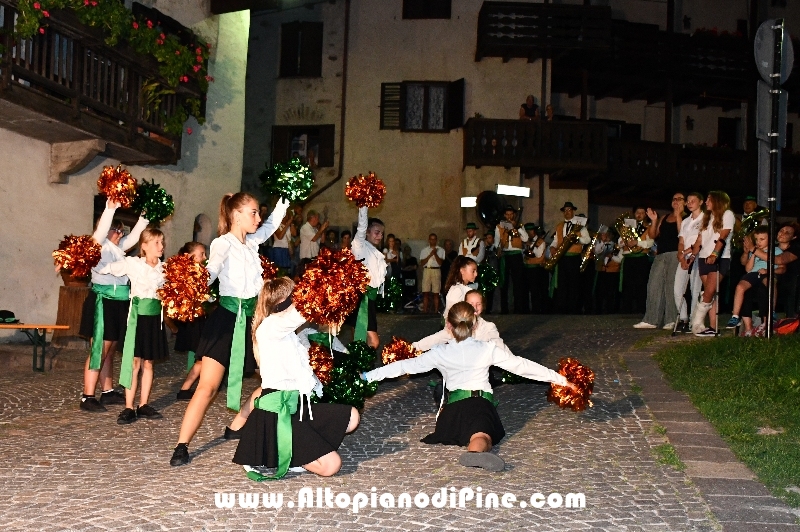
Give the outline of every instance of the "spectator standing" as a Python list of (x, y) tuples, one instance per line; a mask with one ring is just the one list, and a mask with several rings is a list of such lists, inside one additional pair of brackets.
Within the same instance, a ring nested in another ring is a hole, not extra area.
[[(678, 258), (679, 264), (676, 270), (674, 289), (674, 295), (676, 306), (679, 310), (679, 317), (680, 323), (676, 331), (687, 333), (691, 332), (689, 326), (688, 317), (692, 315), (700, 294), (701, 286), (698, 267), (695, 263), (695, 257), (692, 248), (698, 237), (703, 218), (703, 195), (697, 192), (693, 192), (687, 195), (686, 204), (690, 214), (682, 221), (678, 241)], [(687, 285), (690, 289), (691, 298), (689, 302), (684, 302)]]
[(525, 102), (520, 107), (519, 114), (519, 118), (523, 120), (535, 120), (539, 118), (539, 106), (533, 102), (535, 102), (533, 95), (528, 95)]
[(340, 238), (341, 240), (340, 249), (350, 249), (352, 240), (352, 234), (349, 230), (345, 230), (341, 232)]
[(428, 241), (430, 244), (421, 250), (419, 263), (422, 268), (422, 283), (421, 290), (424, 294), (423, 301), (423, 312), (429, 313), (431, 296), (433, 296), (434, 313), (439, 314), (439, 295), (441, 288), (441, 271), (442, 265), (445, 259), (445, 250), (438, 246), (438, 236), (434, 233), (430, 233)]
[(310, 210), (307, 215), (307, 221), (300, 229), (300, 259), (308, 258), (313, 259), (318, 255), (319, 249), (319, 242), (325, 233), (328, 226), (328, 221), (320, 224), (319, 215), (316, 211)]

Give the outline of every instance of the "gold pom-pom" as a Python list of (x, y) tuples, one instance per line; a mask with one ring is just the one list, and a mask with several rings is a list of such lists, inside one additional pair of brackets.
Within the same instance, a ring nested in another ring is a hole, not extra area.
[(334, 367), (334, 360), (330, 351), (327, 347), (315, 342), (311, 342), (308, 352), (309, 356), (309, 363), (318, 379), (323, 386), (328, 386), (332, 381), (332, 371)]
[(300, 280), (294, 288), (293, 297), (294, 305), (303, 317), (314, 323), (328, 325), (340, 326), (348, 315), (356, 308), (360, 294), (364, 293), (370, 280), (368, 270), (361, 262), (357, 261), (349, 249), (334, 252), (328, 248), (322, 248), (314, 261), (307, 265)]
[(136, 181), (127, 170), (123, 169), (120, 164), (116, 167), (110, 166), (105, 166), (97, 183), (99, 192), (107, 197), (107, 199), (113, 202), (118, 203), (124, 208), (130, 207), (136, 196)]
[(157, 293), (162, 302), (167, 316), (180, 321), (189, 322), (204, 314), (203, 304), (208, 298), (208, 289), (209, 273), (203, 265), (197, 262), (188, 254), (179, 254), (168, 259), (163, 267), (165, 282)]
[(98, 264), (101, 258), (101, 245), (94, 241), (90, 235), (77, 236), (73, 235), (68, 235), (60, 242), (57, 250), (53, 251), (52, 256), (54, 257), (55, 263), (59, 268), (68, 272), (75, 278), (86, 278), (90, 276), (92, 268)]
[(548, 392), (547, 397), (548, 401), (554, 402), (563, 408), (570, 408), (575, 411), (579, 411), (583, 410), (588, 406), (593, 406), (589, 398), (593, 391), (593, 384), (595, 376), (594, 372), (589, 368), (581, 364), (577, 359), (570, 358), (566, 358), (559, 361), (558, 373), (564, 376), (568, 381), (576, 386), (579, 389), (576, 391), (564, 386), (560, 386), (552, 383)]
[(348, 199), (355, 202), (358, 207), (376, 207), (380, 205), (386, 193), (386, 188), (384, 184), (372, 171), (366, 176), (360, 174), (349, 179), (346, 185), (345, 194)]
[(384, 365), (399, 361), (417, 357), (421, 352), (404, 339), (393, 336), (392, 341), (383, 348), (381, 355)]
[(278, 269), (276, 265), (263, 255), (259, 255), (261, 261), (262, 271), (262, 279), (265, 281), (273, 279), (277, 277)]

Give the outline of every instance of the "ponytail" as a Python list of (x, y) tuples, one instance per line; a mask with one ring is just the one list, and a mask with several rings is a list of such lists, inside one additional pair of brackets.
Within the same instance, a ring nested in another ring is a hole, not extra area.
[(476, 319), (474, 308), (466, 302), (462, 301), (455, 304), (451, 307), (448, 313), (447, 320), (451, 327), (453, 335), (457, 342), (461, 342), (467, 338), (471, 337)]
[(233, 224), (233, 212), (240, 209), (246, 203), (250, 201), (257, 202), (254, 196), (248, 193), (241, 192), (234, 194), (229, 193), (224, 195), (220, 203), (218, 230), (218, 235), (221, 236), (230, 232)]

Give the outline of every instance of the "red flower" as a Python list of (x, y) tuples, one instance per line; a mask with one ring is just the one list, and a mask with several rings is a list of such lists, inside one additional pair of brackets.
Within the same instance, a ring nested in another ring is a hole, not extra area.
[(176, 56), (179, 56), (180, 54), (180, 50), (176, 50), (175, 53)]
[[(153, 24), (152, 21), (148, 20), (147, 21), (147, 27), (151, 29), (153, 28)], [(87, 1), (89, 0), (85, 0)]]
[(87, 6), (89, 5), (89, 0), (84, 0), (84, 5)]
[(203, 60), (202, 56), (198, 55), (196, 58), (196, 60), (198, 63), (202, 63), (203, 61)]
[(213, 82), (214, 80), (214, 78), (212, 76), (208, 75), (206, 75), (205, 78), (207, 82)]
[(163, 40), (167, 38), (166, 37), (164, 33), (161, 33), (159, 37)]
[(40, 27), (39, 29), (39, 33), (42, 34), (46, 33), (45, 32), (45, 29)]
[(180, 79), (181, 82), (188, 82), (189, 80), (188, 76), (183, 75)]
[(189, 127), (187, 128), (187, 132), (190, 136), (191, 135), (193, 131), (191, 127)]
[(202, 54), (202, 50), (199, 46), (197, 49), (196, 47), (195, 53), (198, 55)]
[(157, 39), (156, 42), (158, 45), (163, 45), (164, 43), (164, 41), (160, 39)]
[(50, 17), (50, 15), (48, 11), (44, 10), (42, 11), (42, 15), (46, 18)]
[(92, 6), (97, 6), (98, 4), (98, 2), (93, 0), (93, 1), (90, 2)]
[(195, 65), (193, 68), (194, 72), (197, 72), (201, 69), (200, 65)]
[(138, 23), (135, 21), (134, 20), (133, 24), (132, 24), (134, 29), (138, 29), (139, 27)]
[(34, 2), (33, 7), (38, 10), (41, 6), (39, 2)]

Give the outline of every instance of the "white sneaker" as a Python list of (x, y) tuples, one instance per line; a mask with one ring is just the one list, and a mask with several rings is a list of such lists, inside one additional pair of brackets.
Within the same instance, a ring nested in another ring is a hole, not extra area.
[(647, 323), (643, 321), (634, 325), (633, 327), (637, 329), (653, 329), (657, 328), (657, 326), (652, 324)]
[(665, 324), (662, 328), (662, 329), (667, 330), (671, 330), (674, 328), (675, 324), (675, 322), (669, 322), (671, 323)]

